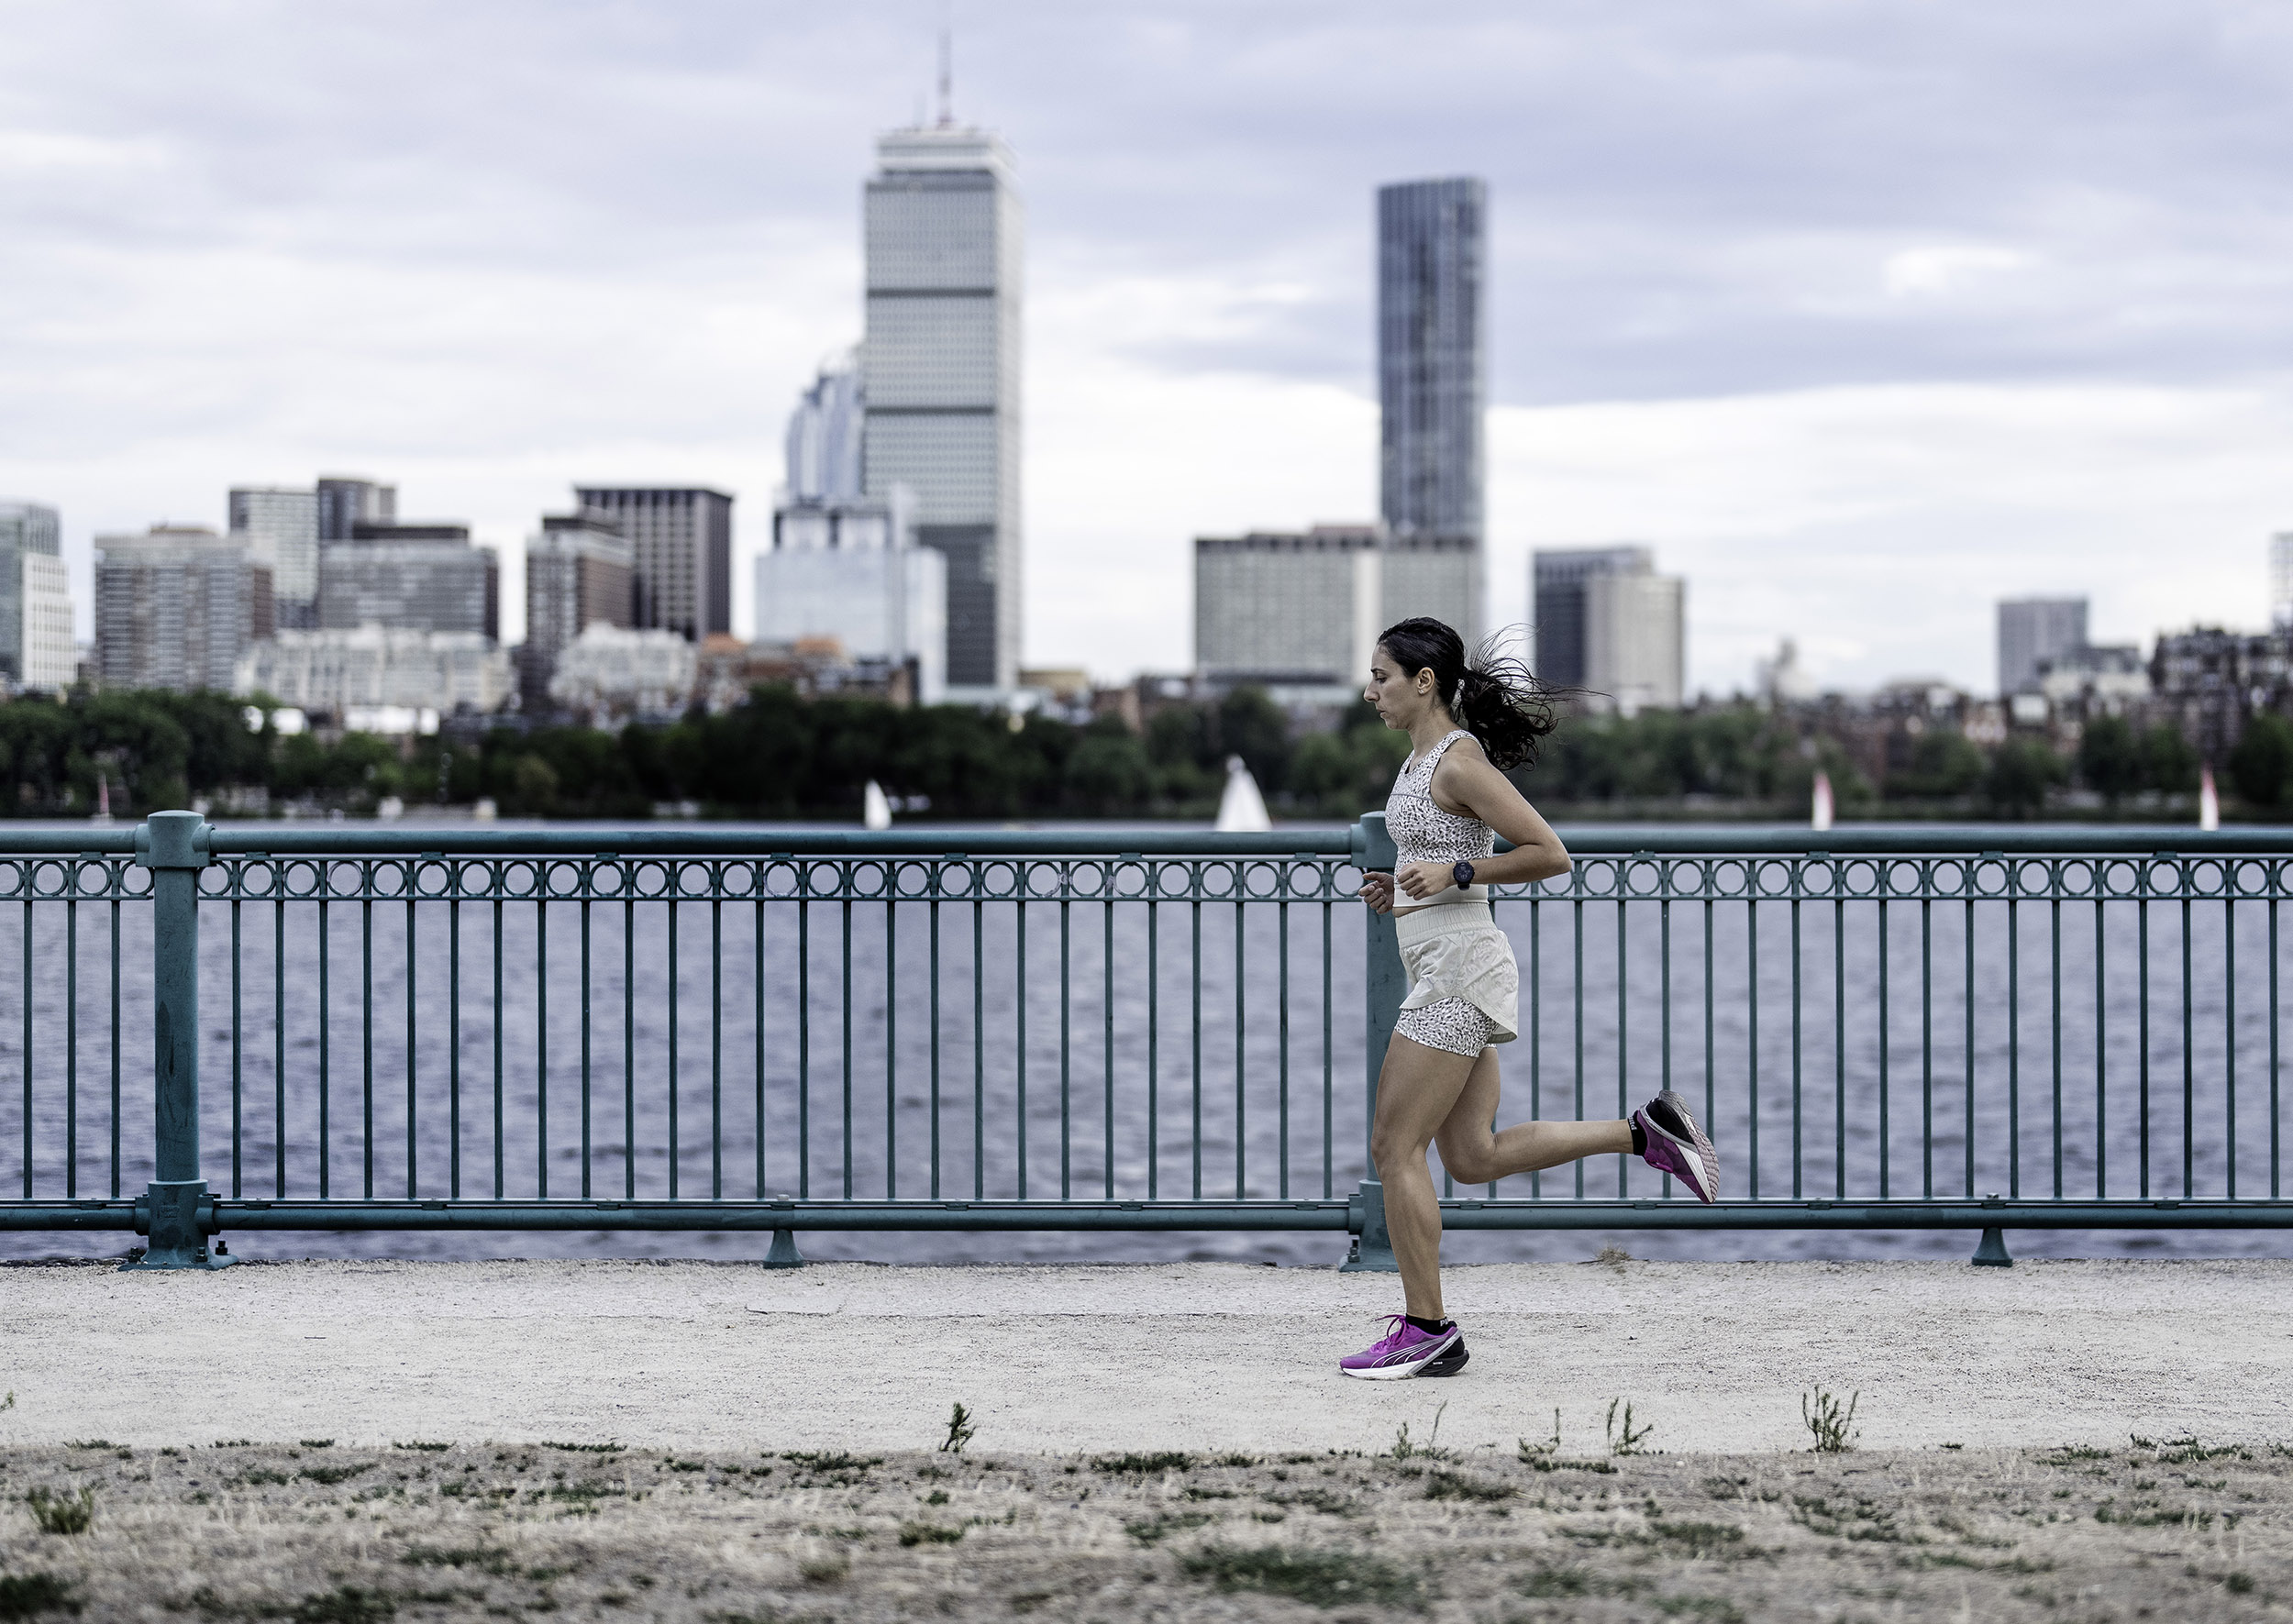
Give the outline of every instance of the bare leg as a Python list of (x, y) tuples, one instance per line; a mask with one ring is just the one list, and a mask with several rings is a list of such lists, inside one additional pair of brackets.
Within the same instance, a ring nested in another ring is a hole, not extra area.
[(1383, 1188), (1388, 1232), (1405, 1284), (1405, 1312), (1417, 1319), (1443, 1318), (1439, 1260), (1441, 1224), (1438, 1199), (1426, 1159), (1427, 1149), (1437, 1138), (1448, 1173), (1463, 1183), (1484, 1184), (1508, 1175), (1550, 1167), (1593, 1154), (1630, 1153), (1631, 1127), (1623, 1121), (1532, 1121), (1492, 1132), (1501, 1087), (1496, 1049), (1490, 1047), (1472, 1059), (1424, 1045), (1397, 1033), (1390, 1042), (1380, 1078), (1370, 1150)]
[(1370, 1148), (1382, 1187), (1389, 1235), (1403, 1279), (1406, 1312), (1415, 1318), (1438, 1320), (1442, 1316), (1439, 1258), (1441, 1222), (1438, 1200), (1425, 1156), (1429, 1146), (1481, 1061), (1421, 1044), (1398, 1033), (1391, 1039), (1381, 1072)]

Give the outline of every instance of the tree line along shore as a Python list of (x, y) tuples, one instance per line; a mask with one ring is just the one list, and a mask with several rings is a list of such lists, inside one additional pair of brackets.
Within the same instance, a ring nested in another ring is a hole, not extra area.
[[(1113, 713), (1080, 721), (840, 697), (804, 699), (787, 688), (760, 686), (731, 709), (610, 730), (451, 719), (438, 735), (398, 737), (324, 730), (281, 732), (271, 702), (210, 692), (86, 690), (0, 704), (0, 806), (15, 817), (85, 817), (105, 803), (116, 817), (204, 802), (215, 815), (368, 815), (393, 799), (407, 810), (491, 802), (501, 816), (643, 820), (661, 813), (766, 820), (855, 820), (871, 779), (906, 811), (938, 820), (1040, 818), (1203, 818), (1214, 812), (1231, 757), (1245, 761), (1277, 818), (1339, 822), (1380, 806), (1408, 745), (1363, 705), (1302, 728), (1258, 689), (1161, 704), (1135, 725)], [(1842, 819), (2062, 818), (2180, 821), (2194, 808), (2201, 764), (2198, 750), (2173, 726), (2098, 717), (2066, 750), (2041, 733), (2015, 733), (1985, 743), (1945, 726), (1886, 739), (1877, 750), (1810, 713), (1734, 700), (1631, 716), (1569, 716), (1516, 781), (1539, 806), (1558, 818), (1803, 819), (1816, 772), (1826, 774)], [(2293, 722), (2262, 713), (2218, 765), (2225, 819), (2276, 820), (2293, 804)]]

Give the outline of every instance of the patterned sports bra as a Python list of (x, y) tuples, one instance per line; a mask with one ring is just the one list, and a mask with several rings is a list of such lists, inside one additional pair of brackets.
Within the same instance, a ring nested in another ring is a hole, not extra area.
[[(1431, 798), (1431, 785), (1439, 763), (1451, 744), (1472, 735), (1465, 729), (1452, 731), (1398, 773), (1387, 807), (1387, 829), (1397, 848), (1397, 864), (1429, 861), (1449, 867), (1459, 861), (1479, 862), (1493, 856), (1495, 836), (1490, 826), (1475, 818), (1446, 812)], [(1488, 899), (1487, 886), (1479, 884), (1463, 890), (1452, 886), (1412, 905), (1418, 907)]]

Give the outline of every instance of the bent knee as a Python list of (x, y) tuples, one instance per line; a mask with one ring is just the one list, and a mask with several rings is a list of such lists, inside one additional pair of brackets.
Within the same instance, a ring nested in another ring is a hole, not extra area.
[(1478, 1155), (1460, 1155), (1454, 1162), (1445, 1157), (1445, 1167), (1453, 1180), (1464, 1184), (1487, 1184), (1494, 1181), (1500, 1175), (1493, 1157), (1487, 1158)]

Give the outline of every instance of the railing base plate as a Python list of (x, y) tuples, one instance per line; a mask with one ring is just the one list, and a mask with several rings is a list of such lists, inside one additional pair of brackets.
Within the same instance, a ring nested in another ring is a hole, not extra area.
[(1993, 1267), (2012, 1267), (2013, 1261), (2006, 1247), (2001, 1228), (1990, 1227), (1983, 1229), (1977, 1249), (1971, 1261), (1972, 1266)]
[(806, 1261), (798, 1250), (792, 1229), (780, 1228), (773, 1231), (773, 1239), (766, 1257), (760, 1266), (770, 1268), (792, 1268), (804, 1266)]

